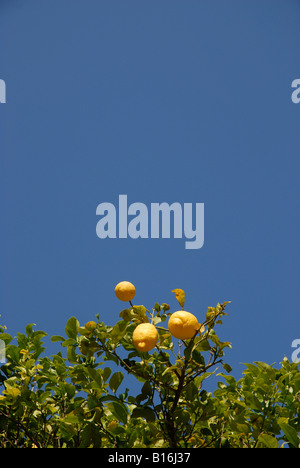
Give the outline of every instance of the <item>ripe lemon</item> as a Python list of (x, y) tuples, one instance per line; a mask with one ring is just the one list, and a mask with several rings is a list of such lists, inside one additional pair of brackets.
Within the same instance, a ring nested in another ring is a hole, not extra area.
[(158, 334), (157, 330), (153, 324), (147, 323), (140, 323), (135, 329), (133, 333), (133, 343), (135, 347), (138, 351), (147, 352), (154, 348), (158, 340)]
[(172, 314), (169, 320), (168, 327), (171, 334), (176, 338), (183, 340), (193, 338), (196, 332), (201, 326), (198, 321), (196, 317), (192, 314), (188, 312), (184, 311), (177, 311)]
[(135, 286), (131, 283), (127, 281), (123, 281), (119, 283), (118, 283), (115, 288), (115, 293), (118, 299), (125, 302), (130, 301), (134, 298), (136, 290), (135, 291)]

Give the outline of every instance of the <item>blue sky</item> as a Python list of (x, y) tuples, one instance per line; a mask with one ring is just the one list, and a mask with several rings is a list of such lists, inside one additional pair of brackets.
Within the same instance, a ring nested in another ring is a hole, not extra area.
[[(243, 362), (263, 361), (279, 363), (285, 355), (291, 357), (293, 340), (300, 338), (299, 301), (299, 194), (300, 106), (291, 102), (291, 81), (300, 77), (299, 54), (300, 33), (299, 26), (300, 3), (295, 0), (161, 1), (37, 0), (0, 0), (0, 78), (6, 81), (8, 103), (0, 105), (1, 319), (12, 335), (24, 330), (27, 323), (35, 323), (50, 335), (63, 333), (66, 320), (74, 314), (82, 324), (98, 315), (107, 323), (114, 325), (123, 306), (114, 295), (114, 287), (121, 279), (133, 282), (137, 290), (135, 303), (151, 308), (155, 302), (168, 302), (174, 312), (178, 308), (172, 289), (181, 288), (186, 291), (186, 309), (202, 320), (208, 307), (227, 300), (232, 301), (223, 327), (219, 329), (219, 337), (234, 344), (225, 359), (234, 369), (233, 374), (239, 377)], [(200, 250), (185, 250), (183, 239), (99, 239), (96, 235), (96, 206), (104, 201), (117, 204), (119, 194), (127, 194), (129, 203), (205, 203), (205, 244)]]

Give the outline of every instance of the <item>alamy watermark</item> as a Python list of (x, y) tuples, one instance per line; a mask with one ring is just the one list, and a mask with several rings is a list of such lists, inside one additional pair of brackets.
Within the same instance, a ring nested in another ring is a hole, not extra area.
[(174, 239), (186, 238), (185, 245), (185, 249), (200, 249), (204, 244), (204, 203), (188, 203), (173, 202), (171, 205), (165, 202), (159, 203), (150, 203), (149, 210), (146, 204), (139, 202), (132, 203), (128, 207), (127, 195), (119, 195), (119, 201), (117, 209), (113, 203), (105, 202), (101, 203), (97, 206), (96, 213), (100, 218), (96, 226), (96, 234), (100, 239), (113, 238), (125, 239), (129, 237), (133, 239), (141, 238), (146, 239), (171, 238), (172, 233)]
[(294, 339), (291, 345), (292, 348), (296, 348), (295, 349), (293, 352), (291, 357), (292, 361), (293, 362), (298, 364), (299, 362), (300, 364), (300, 339)]
[(6, 84), (4, 80), (2, 79), (0, 79), (0, 103), (6, 103)]
[(6, 352), (5, 343), (4, 341), (0, 339), (0, 364), (6, 363)]
[(296, 104), (300, 103), (300, 79), (294, 79), (291, 85), (292, 88), (295, 88), (291, 95), (292, 102), (295, 104)]

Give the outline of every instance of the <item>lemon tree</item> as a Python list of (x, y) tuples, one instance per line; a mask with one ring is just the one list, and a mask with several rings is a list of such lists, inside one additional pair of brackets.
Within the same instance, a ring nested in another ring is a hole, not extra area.
[[(0, 338), (6, 347), (6, 363), (2, 363), (0, 369), (0, 448), (143, 448), (147, 447), (156, 448), (270, 448), (285, 447), (300, 448), (300, 375), (298, 365), (284, 358), (278, 369), (263, 362), (246, 363), (243, 376), (237, 380), (232, 374), (230, 365), (225, 362), (225, 351), (231, 348), (230, 342), (221, 340), (218, 329), (227, 315), (228, 302), (209, 307), (198, 314), (185, 311), (185, 292), (179, 289), (173, 290), (182, 310), (176, 312), (176, 304), (154, 303), (153, 308), (132, 304), (136, 288), (131, 285), (131, 295), (116, 294), (120, 302), (128, 302), (128, 307), (114, 313), (116, 318), (109, 324), (104, 323), (99, 315), (90, 319), (82, 326), (74, 316), (65, 325), (65, 336), (52, 336), (50, 340), (58, 346), (58, 352), (48, 356), (45, 344), (48, 335), (31, 324), (14, 339), (4, 327), (0, 327)], [(214, 392), (208, 392), (207, 382), (214, 374), (218, 380)], [(136, 381), (134, 394), (130, 389), (128, 375)]]

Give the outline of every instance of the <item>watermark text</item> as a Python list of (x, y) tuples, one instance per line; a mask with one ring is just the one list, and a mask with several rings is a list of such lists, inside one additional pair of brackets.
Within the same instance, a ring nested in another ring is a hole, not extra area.
[(0, 103), (6, 103), (6, 84), (4, 80), (2, 79), (0, 79)]
[(291, 359), (293, 360), (291, 361), (298, 364), (299, 362), (300, 364), (300, 339), (294, 339), (291, 345), (292, 348), (295, 348), (295, 350), (293, 351)]
[(300, 79), (294, 79), (291, 85), (292, 88), (295, 88), (293, 92), (292, 93), (291, 98), (293, 103), (296, 104), (300, 103)]
[(4, 341), (0, 339), (0, 364), (6, 363), (6, 358), (5, 343)]
[(124, 239), (129, 237), (133, 239), (141, 238), (146, 239), (171, 238), (173, 233), (173, 239), (186, 239), (185, 244), (185, 249), (200, 249), (204, 244), (204, 203), (188, 203), (182, 203), (176, 202), (169, 204), (165, 202), (159, 203), (151, 203), (149, 210), (146, 204), (139, 202), (132, 203), (128, 207), (127, 195), (119, 195), (119, 202), (117, 208), (113, 203), (105, 202), (101, 203), (97, 206), (96, 213), (100, 218), (96, 226), (96, 234), (100, 239), (113, 238), (117, 238)]

